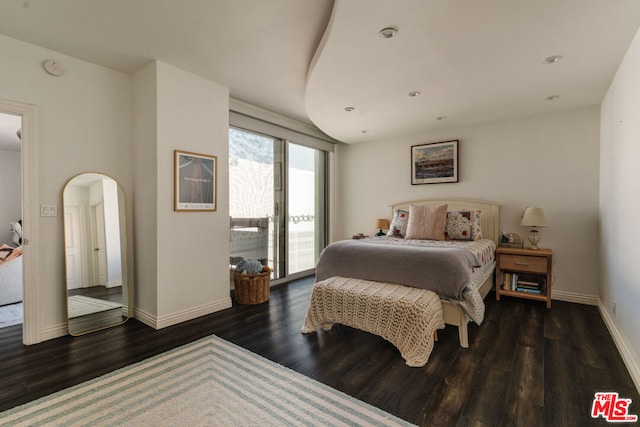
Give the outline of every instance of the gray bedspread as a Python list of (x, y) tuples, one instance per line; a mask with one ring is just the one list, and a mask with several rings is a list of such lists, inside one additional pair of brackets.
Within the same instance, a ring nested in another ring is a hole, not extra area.
[(364, 239), (339, 241), (326, 247), (322, 253), (316, 267), (316, 282), (335, 276), (349, 277), (380, 282), (396, 283), (433, 291), (441, 297), (459, 300), (463, 299), (463, 291), (470, 282), (474, 267), (480, 266), (480, 262), (472, 252), (460, 247), (425, 247), (406, 245), (393, 245), (383, 239)]

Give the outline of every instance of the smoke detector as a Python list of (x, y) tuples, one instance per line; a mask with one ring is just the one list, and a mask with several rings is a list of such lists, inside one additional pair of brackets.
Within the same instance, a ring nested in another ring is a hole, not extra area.
[(62, 76), (64, 73), (64, 67), (60, 62), (53, 60), (45, 60), (43, 63), (43, 67), (47, 72), (48, 73), (53, 76)]

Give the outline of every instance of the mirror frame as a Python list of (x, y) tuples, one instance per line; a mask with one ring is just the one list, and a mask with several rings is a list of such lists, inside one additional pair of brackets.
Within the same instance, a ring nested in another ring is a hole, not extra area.
[[(133, 292), (128, 273), (128, 244), (129, 240), (127, 222), (126, 193), (121, 185), (116, 179), (109, 175), (101, 172), (94, 172), (89, 171), (79, 173), (71, 177), (64, 185), (62, 193), (63, 223), (63, 252), (65, 260), (65, 299), (67, 322), (67, 329), (70, 336), (79, 336), (121, 325), (132, 317), (132, 300)], [(68, 279), (69, 275), (67, 261), (67, 255), (66, 238), (68, 234), (67, 225), (65, 217), (65, 192), (73, 181), (84, 175), (99, 175), (114, 182), (117, 188), (119, 206), (118, 206), (120, 230), (120, 235), (124, 242), (120, 241), (121, 255), (121, 273), (123, 281), (126, 282), (126, 290), (124, 284), (122, 293), (123, 299), (122, 313), (123, 319), (124, 320), (98, 327), (81, 331), (72, 331), (71, 324), (71, 320), (69, 316), (69, 298)]]

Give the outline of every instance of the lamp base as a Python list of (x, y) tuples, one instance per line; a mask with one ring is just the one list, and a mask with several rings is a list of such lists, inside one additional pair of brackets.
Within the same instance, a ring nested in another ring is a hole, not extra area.
[(540, 239), (539, 233), (537, 229), (533, 228), (530, 232), (530, 233), (527, 237), (527, 238), (530, 243), (530, 249), (535, 250), (539, 250), (538, 243)]
[(387, 234), (383, 232), (381, 228), (378, 233), (375, 234), (376, 237), (378, 237), (386, 235)]

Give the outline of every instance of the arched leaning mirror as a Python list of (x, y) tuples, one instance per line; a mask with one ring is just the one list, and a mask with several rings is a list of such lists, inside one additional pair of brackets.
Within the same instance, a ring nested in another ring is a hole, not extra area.
[(69, 333), (73, 335), (80, 335), (124, 323), (130, 316), (131, 289), (127, 281), (126, 254), (127, 239), (125, 218), (125, 195), (119, 184), (112, 178), (106, 175), (97, 173), (84, 173), (74, 177), (68, 181), (63, 191), (67, 309)]

